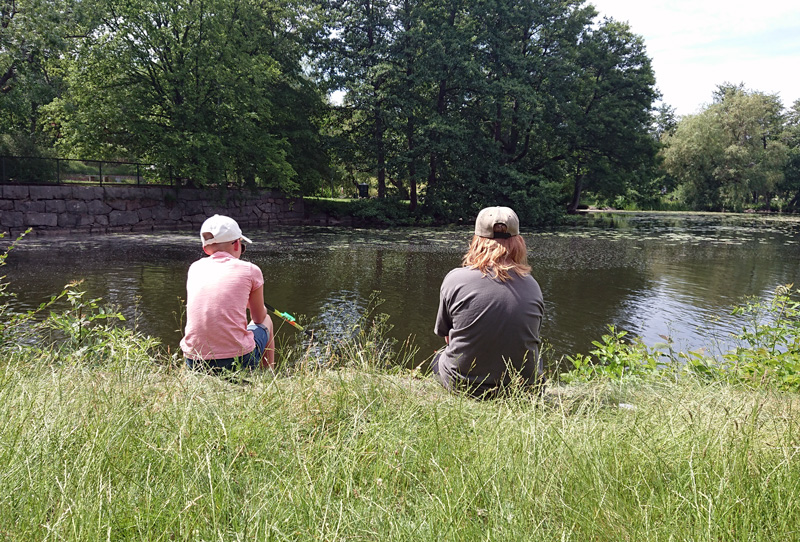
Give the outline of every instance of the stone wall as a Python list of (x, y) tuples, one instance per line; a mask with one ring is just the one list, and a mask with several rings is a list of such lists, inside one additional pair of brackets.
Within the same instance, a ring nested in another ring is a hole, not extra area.
[(206, 218), (214, 214), (224, 214), (232, 217), (243, 227), (269, 228), (279, 225), (304, 223), (304, 208), (302, 198), (291, 198), (277, 192), (237, 190), (222, 191), (160, 187), (87, 186), (75, 185), (1, 185), (0, 190), (0, 230), (14, 236), (31, 227), (34, 234), (101, 233), (143, 231), (198, 229)]

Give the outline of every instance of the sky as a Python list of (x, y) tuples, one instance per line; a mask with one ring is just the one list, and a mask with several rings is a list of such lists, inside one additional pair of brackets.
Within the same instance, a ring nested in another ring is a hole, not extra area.
[(675, 108), (677, 115), (695, 114), (712, 101), (712, 95), (717, 86), (726, 82), (736, 84), (743, 83), (747, 89), (778, 95), (786, 109), (800, 98), (800, 0), (628, 0), (587, 0), (600, 12), (600, 16), (628, 22), (633, 32), (643, 37), (656, 77), (656, 84), (662, 95), (662, 102)]

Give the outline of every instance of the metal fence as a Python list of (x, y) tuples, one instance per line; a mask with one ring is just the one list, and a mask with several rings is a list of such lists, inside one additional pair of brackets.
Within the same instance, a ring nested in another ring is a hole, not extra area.
[(175, 177), (152, 164), (132, 162), (89, 160), (58, 158), (0, 155), (0, 184), (54, 184), (123, 185), (176, 186), (183, 183), (181, 179)]

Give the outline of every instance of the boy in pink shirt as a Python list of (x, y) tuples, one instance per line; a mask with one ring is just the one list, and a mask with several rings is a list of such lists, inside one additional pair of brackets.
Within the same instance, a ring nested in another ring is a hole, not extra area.
[[(207, 369), (217, 373), (223, 370), (254, 369), (260, 366), (274, 367), (274, 345), (273, 324), (263, 300), (263, 275), (258, 266), (240, 259), (245, 250), (245, 243), (251, 243), (234, 220), (226, 216), (214, 215), (203, 223), (200, 234), (204, 252), (209, 256), (193, 263), (189, 269), (187, 279), (187, 309), (185, 334), (180, 344), (188, 366), (193, 369)], [(247, 326), (247, 313), (250, 309), (251, 323)]]

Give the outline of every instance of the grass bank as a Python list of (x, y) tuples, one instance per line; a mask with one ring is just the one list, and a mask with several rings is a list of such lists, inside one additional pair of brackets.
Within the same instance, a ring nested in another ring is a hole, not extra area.
[(605, 381), (550, 388), (542, 400), (526, 394), (484, 404), (445, 393), (429, 379), (407, 372), (347, 368), (297, 371), (291, 376), (259, 374), (240, 384), (134, 358), (107, 368), (19, 358), (7, 360), (0, 371), (0, 497), (0, 532), (5, 540), (668, 540), (787, 540), (800, 538), (800, 433), (797, 394), (774, 391), (750, 391), (728, 384), (707, 385), (693, 379), (649, 379), (624, 382)]

